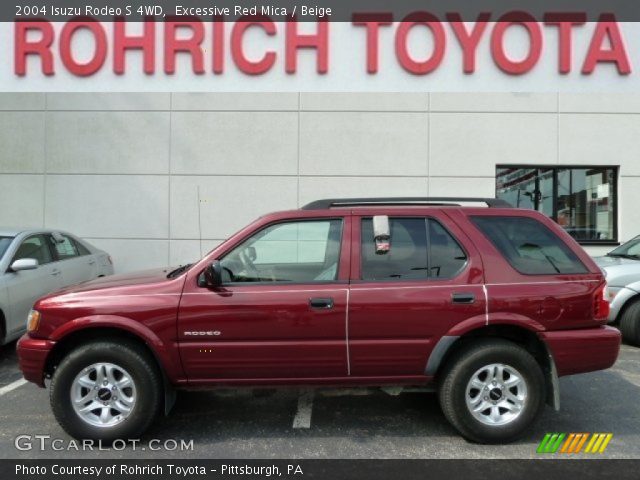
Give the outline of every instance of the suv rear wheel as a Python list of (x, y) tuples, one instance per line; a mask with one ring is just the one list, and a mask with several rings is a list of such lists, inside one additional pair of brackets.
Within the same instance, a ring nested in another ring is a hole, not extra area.
[(531, 354), (521, 347), (509, 341), (497, 339), (480, 340), (458, 352), (447, 364), (439, 390), (439, 396), (441, 407), (446, 417), (461, 434), (469, 440), (481, 443), (500, 443), (512, 441), (522, 435), (526, 429), (538, 416), (544, 407), (545, 391), (545, 384), (542, 370)]
[(625, 342), (636, 346), (640, 346), (640, 300), (637, 300), (627, 307), (620, 319), (620, 330)]
[(84, 345), (74, 350), (64, 358), (56, 370), (50, 388), (50, 401), (55, 417), (67, 433), (74, 437), (110, 441), (117, 439), (137, 438), (151, 423), (157, 415), (161, 406), (161, 378), (152, 359), (133, 344), (127, 342), (101, 341)]

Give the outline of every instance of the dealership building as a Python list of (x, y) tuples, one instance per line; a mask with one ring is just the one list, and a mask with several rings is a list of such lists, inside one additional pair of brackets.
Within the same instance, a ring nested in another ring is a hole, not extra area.
[[(640, 97), (636, 75), (609, 63), (592, 74), (557, 72), (554, 55), (545, 55), (528, 77), (495, 67), (488, 52), (477, 57), (477, 75), (461, 70), (462, 54), (451, 45), (442, 67), (427, 79), (398, 62), (387, 42), (381, 42), (378, 72), (367, 71), (361, 27), (345, 24), (335, 27), (325, 72), (318, 72), (318, 51), (303, 51), (294, 73), (278, 69), (255, 76), (237, 70), (215, 76), (193, 74), (193, 59), (180, 57), (174, 75), (142, 73), (142, 58), (132, 57), (124, 73), (107, 68), (83, 78), (59, 67), (51, 77), (42, 76), (38, 58), (29, 58), (26, 71), (17, 76), (10, 65), (1, 65), (0, 124), (0, 225), (57, 228), (75, 233), (112, 254), (117, 272), (193, 261), (256, 217), (274, 210), (293, 209), (322, 197), (411, 196), (500, 197), (518, 207), (538, 210), (558, 222), (594, 256), (640, 234)], [(576, 50), (589, 48), (591, 33), (575, 39)], [(259, 52), (262, 44), (247, 37), (248, 57)], [(358, 51), (356, 60), (347, 58), (340, 41)], [(11, 25), (1, 24), (0, 37), (12, 36)], [(511, 42), (517, 52), (523, 39), (515, 34)], [(628, 44), (629, 58), (638, 49)], [(576, 54), (576, 64), (585, 55)]]

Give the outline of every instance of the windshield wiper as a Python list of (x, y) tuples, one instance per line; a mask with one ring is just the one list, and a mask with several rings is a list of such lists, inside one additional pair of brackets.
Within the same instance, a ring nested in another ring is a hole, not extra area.
[(167, 274), (167, 278), (173, 278), (184, 272), (190, 268), (193, 264), (189, 264), (181, 265)]
[(556, 272), (557, 273), (561, 273), (560, 269), (559, 269), (554, 260), (551, 256), (545, 253), (541, 246), (538, 245), (533, 243), (526, 243), (520, 246), (520, 248), (529, 248), (537, 250), (543, 255), (549, 264), (553, 267)]

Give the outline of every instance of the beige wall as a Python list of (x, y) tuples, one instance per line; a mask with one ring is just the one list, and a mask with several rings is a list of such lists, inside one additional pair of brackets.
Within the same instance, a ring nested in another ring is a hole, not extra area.
[[(132, 94), (0, 94), (0, 225), (56, 227), (72, 231), (112, 253), (118, 271), (191, 261), (200, 256), (198, 221), (198, 188), (200, 192), (203, 247), (205, 251), (256, 217), (272, 210), (295, 208), (314, 199), (333, 196), (428, 195), (494, 196), (496, 163), (620, 165), (620, 237), (621, 241), (640, 233), (640, 95), (550, 94), (295, 94)], [(592, 253), (608, 250), (590, 248)]]

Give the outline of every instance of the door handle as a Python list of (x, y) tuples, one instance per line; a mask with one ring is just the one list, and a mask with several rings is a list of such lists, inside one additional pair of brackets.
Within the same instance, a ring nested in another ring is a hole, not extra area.
[(333, 298), (310, 298), (309, 303), (310, 307), (316, 309), (329, 309), (333, 308), (334, 304)]
[(475, 302), (475, 295), (472, 293), (453, 293), (452, 296), (452, 303), (461, 304), (471, 304)]
[(60, 275), (61, 271), (56, 269), (51, 272), (51, 275), (54, 276)]
[(94, 260), (89, 260), (88, 263), (89, 265), (93, 265), (97, 262)]

